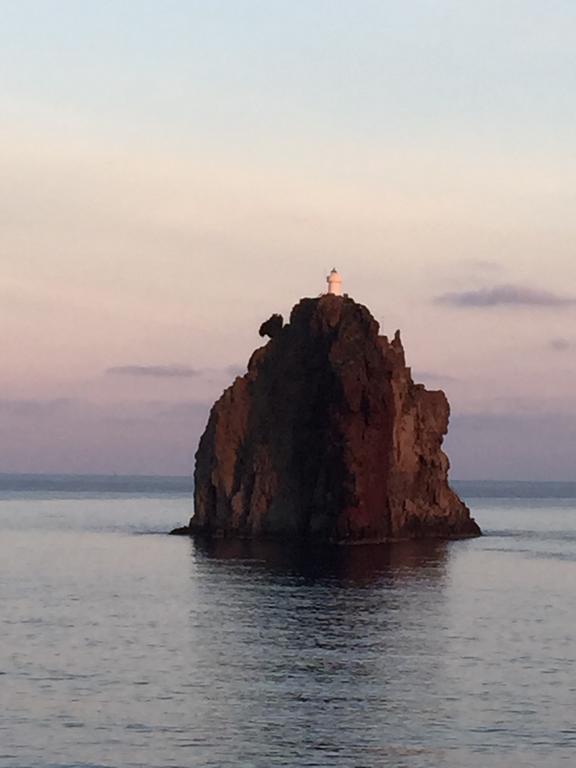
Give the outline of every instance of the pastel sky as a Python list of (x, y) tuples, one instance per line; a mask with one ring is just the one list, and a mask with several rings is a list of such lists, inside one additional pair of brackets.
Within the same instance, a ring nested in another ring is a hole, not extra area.
[(399, 327), (416, 379), (447, 392), (454, 412), (447, 444), (455, 478), (573, 479), (576, 456), (576, 8), (573, 0), (305, 0), (0, 0), (0, 272), (2, 363), (0, 370), (0, 472), (188, 473), (209, 406), (261, 342), (257, 328), (273, 311), (286, 314), (299, 297), (322, 292), (327, 271), (335, 264), (343, 275), (347, 292), (370, 307), (386, 334)]

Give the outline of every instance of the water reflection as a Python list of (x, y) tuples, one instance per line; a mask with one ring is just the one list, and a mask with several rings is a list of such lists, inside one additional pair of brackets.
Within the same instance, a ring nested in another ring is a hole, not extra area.
[(445, 594), (447, 545), (437, 542), (410, 542), (389, 546), (307, 549), (237, 541), (217, 541), (193, 544), (190, 613), (192, 676), (203, 691), (201, 716), (215, 743), (233, 764), (254, 764), (264, 750), (274, 765), (387, 765), (401, 753), (410, 754), (411, 765), (437, 766), (440, 746), (431, 746), (430, 719), (446, 724), (451, 720), (442, 693), (445, 676), (442, 639), (446, 610)]
[(203, 547), (181, 537), (128, 535), (132, 531), (164, 530), (167, 520), (184, 519), (189, 502), (162, 499), (78, 500), (4, 500), (0, 505), (0, 576), (2, 603), (0, 765), (12, 768), (71, 766), (249, 768), (352, 768), (470, 768), (534, 766), (553, 768), (574, 763), (576, 674), (573, 628), (576, 609), (576, 509), (562, 500), (521, 505), (494, 501), (473, 512), (494, 535), (445, 545), (435, 542), (303, 552), (227, 541)]
[(236, 540), (193, 541), (194, 555), (198, 561), (231, 562), (247, 566), (257, 572), (267, 572), (271, 575), (288, 575), (312, 581), (325, 579), (360, 586), (367, 586), (384, 581), (414, 579), (441, 580), (445, 575), (448, 551), (446, 542), (436, 541), (409, 541), (386, 545), (368, 545), (345, 547), (286, 545), (270, 542), (256, 542)]

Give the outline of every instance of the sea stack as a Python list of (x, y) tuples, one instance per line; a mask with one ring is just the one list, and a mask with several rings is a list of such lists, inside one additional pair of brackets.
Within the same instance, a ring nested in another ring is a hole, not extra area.
[(328, 292), (317, 298), (303, 298), (292, 310), (288, 324), (275, 314), (259, 330), (270, 340), (252, 354), (246, 375), (237, 378), (213, 407), (195, 458), (195, 512), (188, 527), (176, 532), (213, 537), (292, 540), (296, 538), (342, 544), (374, 543), (417, 538), (460, 538), (481, 534), (469, 511), (447, 483), (449, 462), (441, 447), (448, 426), (449, 406), (443, 391), (427, 391), (423, 385), (413, 383), (398, 331), (391, 342), (379, 333), (379, 326), (367, 308), (341, 293), (341, 278), (334, 269), (328, 277)]

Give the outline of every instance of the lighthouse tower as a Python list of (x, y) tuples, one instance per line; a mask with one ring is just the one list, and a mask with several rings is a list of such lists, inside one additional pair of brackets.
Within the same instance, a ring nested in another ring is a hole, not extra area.
[(337, 270), (334, 267), (326, 278), (328, 285), (328, 294), (341, 295), (342, 291), (342, 279)]

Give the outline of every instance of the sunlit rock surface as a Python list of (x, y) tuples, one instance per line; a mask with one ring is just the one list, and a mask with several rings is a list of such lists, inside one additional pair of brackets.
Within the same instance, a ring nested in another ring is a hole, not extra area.
[(479, 535), (481, 531), (447, 481), (449, 462), (441, 447), (448, 426), (449, 405), (442, 391), (429, 391), (412, 380), (398, 332), (392, 341), (379, 334), (379, 327), (367, 308), (346, 297), (327, 295), (298, 302), (285, 326), (277, 316), (263, 331), (271, 331), (268, 343), (253, 353), (246, 375), (235, 380), (213, 407), (196, 456), (195, 481), (195, 513), (188, 527), (178, 532), (220, 537), (291, 539), (298, 537), (341, 543), (380, 542), (413, 538), (452, 538)]

